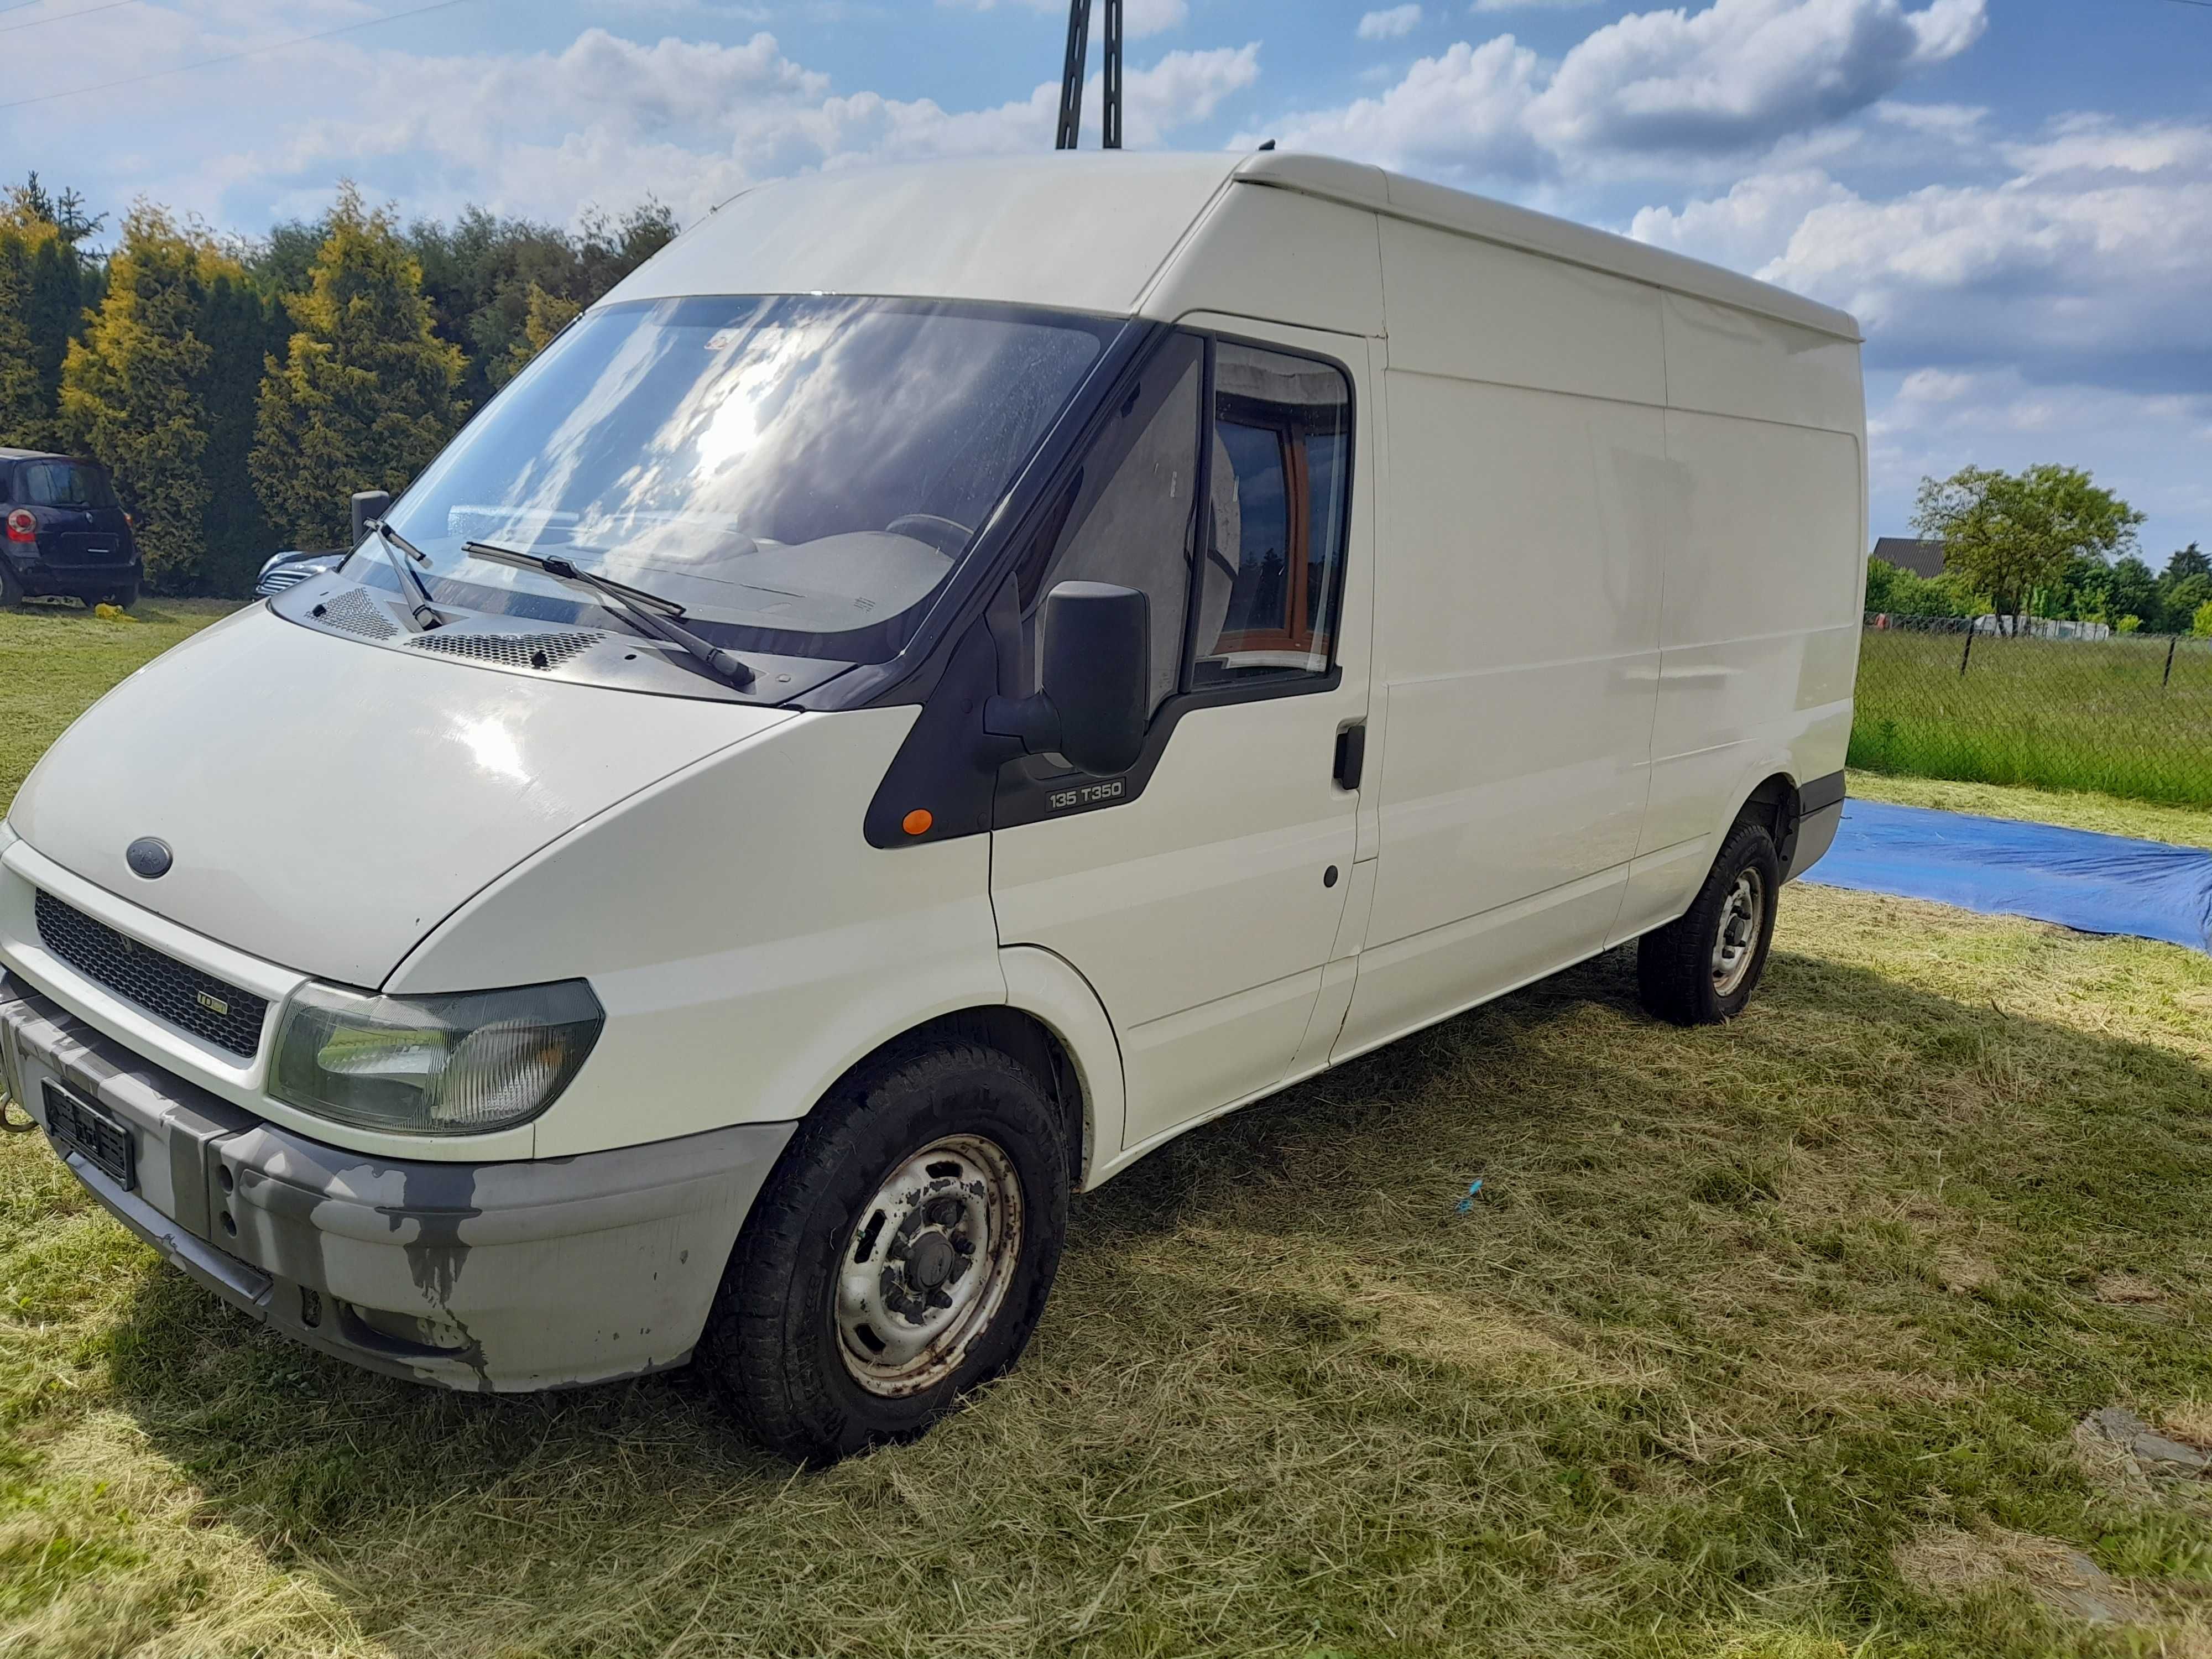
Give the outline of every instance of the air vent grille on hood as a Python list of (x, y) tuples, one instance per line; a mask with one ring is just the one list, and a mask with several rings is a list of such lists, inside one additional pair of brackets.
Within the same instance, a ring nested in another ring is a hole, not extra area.
[(441, 631), (417, 635), (408, 642), (413, 648), (515, 667), (549, 670), (591, 648), (605, 636), (599, 632), (510, 634)]
[(389, 640), (399, 631), (398, 626), (359, 589), (355, 587), (316, 608), (315, 616), (330, 625), (374, 640)]

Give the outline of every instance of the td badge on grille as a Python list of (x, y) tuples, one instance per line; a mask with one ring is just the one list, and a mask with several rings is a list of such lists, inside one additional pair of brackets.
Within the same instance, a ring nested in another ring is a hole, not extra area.
[(158, 878), (168, 872), (173, 863), (173, 851), (164, 842), (151, 836), (139, 838), (130, 844), (125, 852), (126, 862), (132, 872), (143, 878), (150, 879)]

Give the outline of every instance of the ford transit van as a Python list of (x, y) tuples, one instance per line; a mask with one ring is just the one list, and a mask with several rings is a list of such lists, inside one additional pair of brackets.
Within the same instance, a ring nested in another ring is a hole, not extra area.
[(1070, 1199), (1194, 1125), (1534, 979), (1633, 940), (1650, 1010), (1685, 1024), (1733, 1016), (1758, 984), (1784, 884), (1822, 855), (1839, 816), (1863, 584), (1864, 416), (1856, 327), (1837, 311), (1661, 251), (1366, 167), (1290, 154), (1182, 157), (1111, 154), (907, 167), (763, 185), (724, 204), (586, 312), (471, 422), (338, 567), (214, 625), (115, 688), (39, 763), (0, 828), (0, 1049), (7, 1089), (113, 1215), (210, 1291), (305, 1344), (382, 1372), (465, 1389), (536, 1390), (697, 1364), (767, 1444), (814, 1459), (916, 1433), (1018, 1356), (1047, 1305)]

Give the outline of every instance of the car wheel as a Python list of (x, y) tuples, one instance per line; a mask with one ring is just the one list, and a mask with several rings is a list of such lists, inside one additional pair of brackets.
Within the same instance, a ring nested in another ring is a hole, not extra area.
[(4, 558), (0, 558), (0, 609), (14, 608), (24, 598), (24, 590), (20, 579)]
[(103, 601), (127, 611), (135, 606), (139, 598), (139, 584), (134, 581), (110, 592), (103, 597)]
[(1644, 1008), (1657, 1018), (1681, 1025), (1716, 1024), (1735, 1017), (1747, 1005), (1762, 975), (1771, 939), (1781, 881), (1779, 864), (1771, 835), (1763, 825), (1746, 823), (1733, 828), (1695, 900), (1679, 920), (1642, 937), (1638, 949), (1638, 994)]
[(1041, 1316), (1058, 1266), (1066, 1222), (1069, 1164), (1057, 1113), (1038, 1079), (1003, 1053), (980, 1044), (957, 1042), (892, 1051), (855, 1074), (801, 1123), (740, 1232), (696, 1355), (698, 1363), (746, 1427), (768, 1447), (794, 1460), (830, 1462), (878, 1443), (914, 1438), (949, 1412), (962, 1395), (1004, 1372), (1022, 1353)]

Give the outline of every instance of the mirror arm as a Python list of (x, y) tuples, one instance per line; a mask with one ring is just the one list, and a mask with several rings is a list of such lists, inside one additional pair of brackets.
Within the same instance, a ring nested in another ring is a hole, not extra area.
[(1046, 693), (1039, 691), (1018, 699), (996, 696), (986, 699), (983, 713), (983, 727), (987, 738), (1010, 741), (1014, 746), (1009, 755), (1025, 753), (1034, 755), (1057, 752), (1061, 738), (1061, 720), (1058, 710)]

